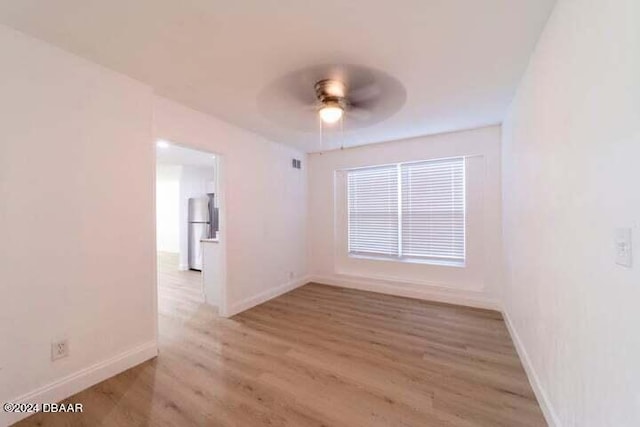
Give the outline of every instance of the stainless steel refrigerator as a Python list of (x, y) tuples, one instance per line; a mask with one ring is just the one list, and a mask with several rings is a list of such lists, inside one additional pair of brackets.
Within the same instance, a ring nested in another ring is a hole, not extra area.
[(202, 254), (201, 239), (215, 238), (218, 230), (218, 210), (215, 206), (214, 194), (208, 194), (207, 197), (191, 198), (188, 201), (188, 256), (189, 268), (193, 270), (202, 270)]

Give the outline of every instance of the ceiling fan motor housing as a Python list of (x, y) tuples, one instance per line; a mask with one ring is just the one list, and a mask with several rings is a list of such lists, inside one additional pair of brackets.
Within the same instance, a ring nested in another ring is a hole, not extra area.
[(315, 85), (316, 96), (320, 104), (324, 107), (338, 107), (344, 110), (347, 106), (346, 95), (346, 87), (344, 83), (337, 80), (325, 79), (317, 82)]

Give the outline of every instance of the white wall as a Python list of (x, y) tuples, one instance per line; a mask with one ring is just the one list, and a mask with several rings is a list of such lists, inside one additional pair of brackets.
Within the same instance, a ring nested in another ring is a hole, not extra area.
[[(0, 70), (0, 312), (0, 401), (7, 402), (28, 398), (33, 402), (54, 401), (156, 354), (154, 194), (154, 147), (152, 141), (152, 92), (148, 87), (4, 27), (0, 26), (0, 51), (3, 55)], [(70, 347), (70, 357), (54, 362), (50, 361), (51, 341), (67, 337)], [(0, 425), (15, 419), (0, 411)]]
[[(231, 315), (305, 282), (306, 262), (307, 179), (304, 155), (298, 151), (266, 140), (254, 134), (237, 128), (214, 118), (162, 98), (156, 98), (154, 114), (156, 137), (193, 148), (213, 152), (219, 154), (221, 205), (220, 244), (226, 257), (223, 261), (227, 286), (226, 294), (221, 297)], [(292, 169), (291, 162), (292, 157), (303, 158), (303, 170)]]
[[(291, 157), (304, 158), (302, 154), (170, 101), (154, 97), (151, 88), (0, 25), (0, 50), (3, 56), (0, 71), (0, 201), (0, 401), (50, 402), (59, 400), (157, 354), (154, 191), (155, 139), (163, 138), (222, 154), (224, 169), (220, 171), (227, 197), (222, 222), (221, 244), (229, 251), (223, 263), (229, 289), (224, 298), (232, 314), (306, 282), (306, 170), (291, 169)], [(70, 357), (50, 362), (51, 340), (69, 338)], [(18, 419), (0, 411), (0, 425)]]
[[(498, 256), (501, 252), (500, 239), (500, 127), (493, 126), (472, 130), (424, 137), (310, 155), (309, 200), (310, 272), (315, 280), (320, 282), (415, 297), (487, 307), (496, 307), (500, 268)], [(338, 171), (350, 168), (398, 162), (441, 158), (467, 155), (467, 256), (465, 268), (349, 258), (346, 254), (346, 227), (343, 220), (344, 204)]]
[(222, 260), (221, 245), (215, 241), (202, 242), (203, 258), (202, 280), (205, 300), (206, 303), (218, 307), (220, 306), (221, 290), (225, 278), (221, 274), (221, 264)]
[[(206, 197), (206, 193), (216, 193), (215, 178), (216, 172), (212, 162), (212, 166), (210, 167), (187, 165), (183, 166), (179, 186), (179, 263), (180, 269), (184, 270), (188, 269), (188, 202), (189, 198), (196, 197)], [(216, 202), (219, 207), (219, 197), (216, 196)], [(203, 157), (208, 154), (202, 153)]]
[(178, 165), (164, 165), (160, 164), (156, 166), (156, 232), (157, 250), (159, 251), (176, 253), (180, 252), (180, 240), (179, 236), (180, 224), (180, 186), (182, 171), (182, 167)]
[(560, 0), (550, 19), (519, 88), (504, 127), (503, 151), (504, 229), (508, 280), (504, 290), (505, 309), (551, 424), (567, 426), (640, 426), (640, 309), (640, 259), (636, 254), (632, 270), (614, 264), (614, 228), (632, 227), (637, 254), (640, 248), (640, 167), (640, 24), (640, 3), (636, 0)]

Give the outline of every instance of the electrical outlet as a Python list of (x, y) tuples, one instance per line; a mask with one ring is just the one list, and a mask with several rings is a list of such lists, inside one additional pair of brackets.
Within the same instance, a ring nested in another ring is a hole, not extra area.
[(69, 347), (68, 340), (64, 339), (59, 341), (52, 342), (51, 347), (51, 360), (54, 361), (61, 358), (67, 357), (69, 354)]

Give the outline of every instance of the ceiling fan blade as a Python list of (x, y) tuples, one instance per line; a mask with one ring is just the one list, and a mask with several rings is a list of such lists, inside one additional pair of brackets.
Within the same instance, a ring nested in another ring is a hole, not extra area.
[(382, 90), (378, 84), (372, 83), (349, 91), (347, 96), (349, 100), (353, 103), (359, 103), (367, 101), (372, 101), (379, 98), (382, 94)]
[(356, 107), (352, 107), (347, 110), (346, 113), (347, 120), (351, 118), (353, 118), (360, 121), (366, 121), (370, 119), (371, 117), (371, 112), (363, 108)]

